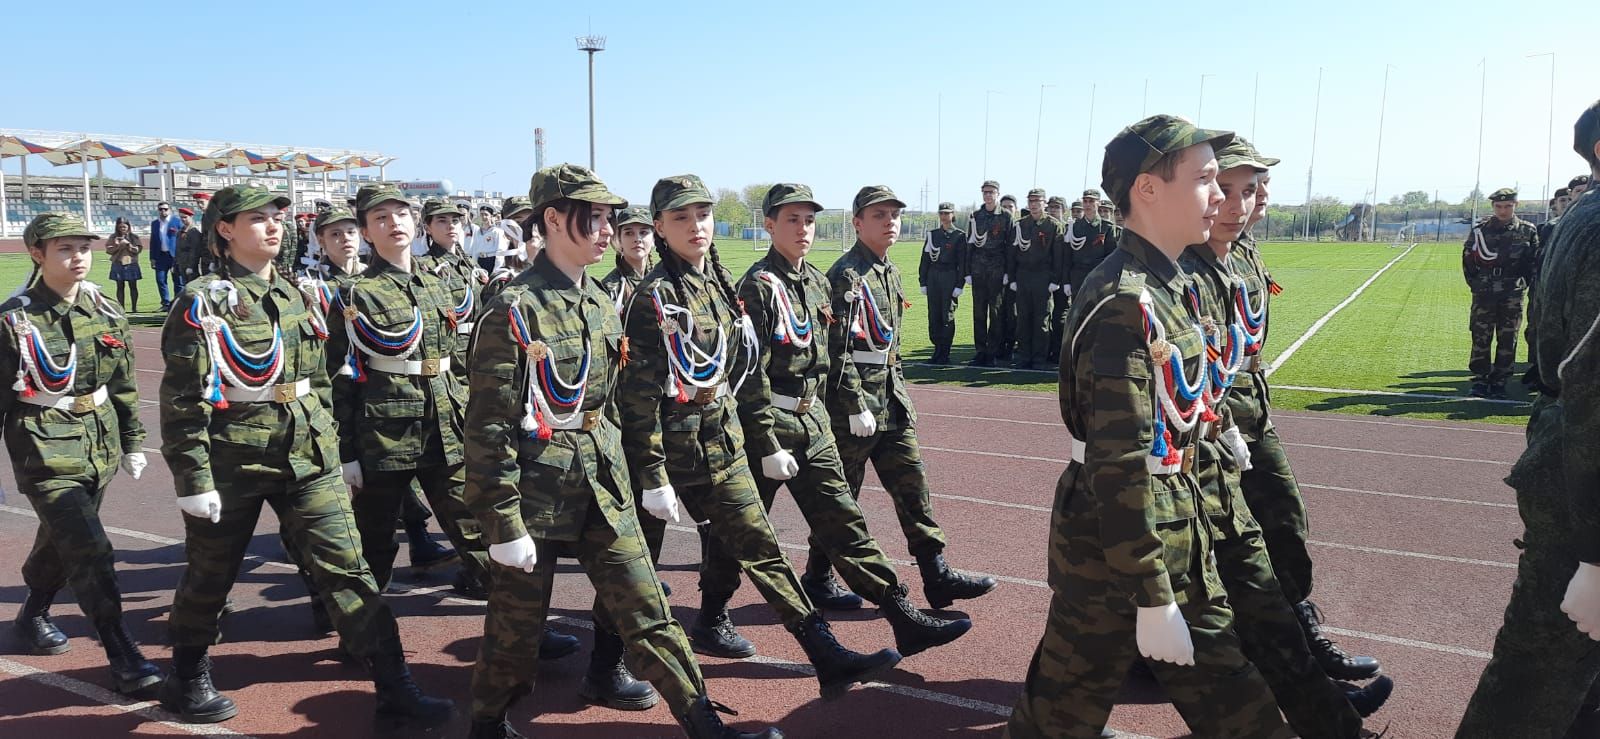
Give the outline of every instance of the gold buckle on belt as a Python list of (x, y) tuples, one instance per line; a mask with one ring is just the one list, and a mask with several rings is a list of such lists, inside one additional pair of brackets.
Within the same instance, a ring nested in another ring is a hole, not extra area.
[(717, 395), (718, 386), (705, 387), (698, 388), (691, 401), (697, 405), (708, 405), (716, 399)]
[(1182, 456), (1181, 469), (1183, 473), (1193, 473), (1196, 454), (1195, 453), (1195, 447), (1187, 447), (1182, 450)]
[(92, 411), (95, 407), (94, 402), (94, 398), (92, 394), (87, 394), (74, 397), (71, 409), (73, 413), (82, 414)]
[(601, 414), (601, 410), (597, 409), (583, 412), (583, 418), (581, 428), (582, 431), (591, 431), (600, 424)]
[(420, 363), (419, 375), (426, 377), (434, 377), (440, 374), (440, 359), (422, 359)]
[(809, 396), (800, 399), (797, 404), (794, 410), (796, 414), (808, 414), (815, 402), (815, 396)]
[(295, 383), (288, 383), (286, 384), (278, 384), (273, 387), (273, 402), (280, 404), (287, 404), (293, 402), (297, 396)]

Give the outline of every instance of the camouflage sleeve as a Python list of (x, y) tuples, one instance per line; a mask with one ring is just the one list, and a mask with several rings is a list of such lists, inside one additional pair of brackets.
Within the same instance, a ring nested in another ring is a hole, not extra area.
[(1524, 256), (1522, 267), (1522, 276), (1531, 283), (1536, 279), (1542, 259), (1543, 245), (1538, 229), (1530, 227), (1530, 242), (1528, 251)]
[(17, 391), (13, 389), (13, 382), (19, 369), (20, 358), (17, 353), (16, 336), (9, 322), (0, 318), (0, 429), (5, 428), (5, 422), (16, 404)]
[(349, 286), (336, 285), (327, 322), (328, 338), (325, 344), (325, 362), (330, 381), (330, 404), (338, 429), (341, 463), (357, 462), (360, 458), (359, 435), (357, 429), (361, 407), (360, 386), (345, 370), (351, 345), (344, 313), (344, 301), (353, 299)]
[(192, 303), (200, 298), (191, 291), (176, 300), (163, 326), (161, 344), (165, 367), (160, 387), (161, 450), (174, 479), (177, 497), (187, 497), (216, 490), (210, 465), (210, 435), (211, 406), (201, 398), (205, 375), (210, 371), (210, 363), (200, 331), (187, 323), (185, 317)]
[(110, 320), (111, 333), (122, 342), (123, 348), (110, 376), (105, 382), (111, 402), (118, 418), (121, 447), (124, 454), (139, 452), (147, 435), (138, 414), (138, 396), (134, 376), (134, 347), (126, 318), (119, 317)]
[(493, 309), (485, 312), (475, 330), (475, 341), (469, 364), (469, 396), (466, 411), (465, 438), (466, 475), (465, 502), (479, 522), (489, 544), (507, 543), (527, 534), (521, 513), (518, 485), (520, 478), (517, 441), (524, 403), (522, 352), (510, 335), (508, 301), (503, 296), (494, 300)]
[(746, 443), (759, 459), (771, 455), (781, 448), (775, 434), (770, 380), (768, 372), (772, 357), (768, 338), (773, 335), (777, 318), (771, 311), (771, 287), (750, 273), (740, 283), (739, 294), (759, 338), (755, 370), (745, 380), (738, 393), (738, 414), (745, 433)]
[(1588, 228), (1575, 233), (1562, 233), (1564, 250), (1583, 248), (1570, 278), (1574, 280), (1564, 306), (1557, 303), (1545, 307), (1550, 310), (1563, 311), (1567, 318), (1565, 343), (1573, 347), (1556, 368), (1556, 376), (1560, 378), (1561, 428), (1561, 457), (1567, 498), (1573, 523), (1571, 539), (1579, 562), (1600, 564), (1600, 456), (1594, 455), (1594, 441), (1600, 434), (1600, 264), (1596, 264), (1593, 247), (1600, 244), (1600, 224), (1588, 224)]
[(1088, 347), (1092, 389), (1087, 399), (1085, 471), (1097, 512), (1105, 559), (1115, 590), (1130, 597), (1138, 607), (1156, 607), (1175, 602), (1164, 564), (1162, 543), (1155, 530), (1152, 479), (1145, 462), (1154, 437), (1151, 368), (1143, 325), (1143, 315), (1136, 296), (1124, 293), (1107, 302), (1094, 318), (1079, 346)]
[(931, 265), (931, 254), (933, 229), (926, 231), (924, 244), (919, 257), (919, 262), (918, 281), (920, 286), (926, 289), (928, 282), (928, 276)]
[[(665, 464), (665, 453), (662, 433), (661, 412), (668, 369), (659, 321), (649, 291), (651, 283), (644, 283), (629, 303), (625, 323), (625, 335), (628, 343), (629, 359), (622, 371), (618, 385), (618, 403), (625, 449), (630, 460), (637, 466), (638, 478), (634, 483), (639, 489), (648, 490), (669, 485)], [(660, 289), (669, 290), (668, 286), (663, 282)]]
[(852, 301), (845, 295), (851, 290), (850, 280), (841, 272), (830, 271), (828, 275), (830, 296), (834, 320), (828, 327), (828, 350), (830, 355), (828, 393), (830, 397), (838, 399), (838, 405), (851, 413), (859, 413), (868, 410), (862, 395), (862, 383), (851, 353), (850, 314)]

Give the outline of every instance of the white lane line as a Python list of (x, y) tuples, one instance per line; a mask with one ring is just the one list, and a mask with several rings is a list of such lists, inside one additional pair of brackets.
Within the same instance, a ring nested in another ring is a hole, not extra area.
[(1410, 423), (1391, 420), (1380, 420), (1335, 414), (1314, 415), (1273, 410), (1271, 416), (1277, 419), (1285, 418), (1299, 421), (1320, 422), (1327, 421), (1332, 422), (1390, 426), (1430, 430), (1454, 431), (1505, 435), (1524, 436), (1525, 432), (1521, 430), (1498, 429), (1421, 423)]
[(1036, 461), (1060, 464), (1064, 465), (1068, 463), (1068, 459), (1063, 459), (1044, 457), (972, 450), (959, 449), (921, 445), (920, 449), (930, 451), (963, 454), (1019, 460)]
[(1517, 510), (1517, 505), (1513, 504), (1443, 497), (1385, 492), (1299, 482), (1298, 487), (1366, 495), (1407, 499), (1506, 509)]
[(1467, 558), (1391, 549), (1344, 544), (1314, 540), (1308, 540), (1308, 544), (1329, 548), (1373, 554), (1405, 557), (1497, 568), (1516, 569), (1518, 565), (1513, 563)]
[(1285, 363), (1311, 338), (1317, 333), (1338, 313), (1353, 302), (1382, 275), (1417, 247), (1413, 244), (1376, 271), (1342, 301), (1336, 305), (1316, 321), (1299, 337), (1275, 357), (1271, 361), (1265, 373), (1269, 378)]
[(174, 730), (194, 735), (245, 737), (249, 736), (222, 727), (216, 724), (187, 724), (161, 709), (155, 701), (134, 701), (99, 686), (44, 670), (0, 656), (0, 671), (15, 677), (65, 691), (99, 704), (137, 715), (146, 720)]
[(918, 412), (919, 417), (947, 418), (961, 420), (997, 422), (1050, 427), (1063, 427), (1061, 422), (1043, 422), (1006, 418), (982, 416), (973, 416), (924, 412)]
[(1504, 399), (1504, 400), (1472, 397), (1470, 396), (1360, 389), (1294, 385), (1275, 385), (1271, 388), (1278, 390), (1292, 390), (1347, 395), (1366, 395), (1423, 400), (1434, 400), (1468, 402), (1477, 402), (1510, 406), (1528, 406), (1528, 401)]
[(1328, 626), (1323, 625), (1321, 631), (1339, 636), (1359, 638), (1410, 647), (1485, 660), (1489, 660), (1493, 655), (1488, 652), (1468, 648), (1410, 639)]
[(1502, 466), (1510, 466), (1513, 462), (1421, 454), (1389, 451), (1304, 443), (1283, 442), (1285, 446), (1360, 453), (1454, 462), (1486, 464)]

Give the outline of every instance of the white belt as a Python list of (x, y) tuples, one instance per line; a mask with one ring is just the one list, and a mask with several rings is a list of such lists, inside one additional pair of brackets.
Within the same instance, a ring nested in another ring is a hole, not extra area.
[(388, 358), (368, 356), (365, 362), (369, 368), (388, 374), (433, 377), (449, 371), (451, 366), (450, 356), (442, 357), (437, 359), (415, 360), (403, 360)]
[(70, 411), (76, 413), (85, 413), (104, 404), (108, 400), (109, 394), (105, 387), (101, 386), (89, 394), (76, 396), (67, 394), (61, 394), (38, 391), (33, 396), (25, 396), (19, 393), (16, 396), (19, 401), (38, 406)]
[(1074, 438), (1070, 439), (1071, 449), (1071, 461), (1081, 464), (1084, 464), (1086, 457), (1086, 442)]
[(593, 429), (599, 425), (603, 412), (599, 409), (573, 413), (570, 418), (557, 421), (547, 420), (549, 427), (555, 430), (577, 430), (588, 431)]
[(773, 393), (771, 398), (772, 406), (799, 414), (807, 414), (816, 402), (816, 395), (800, 398)]
[[(1160, 459), (1147, 455), (1145, 457), (1147, 469), (1151, 474), (1171, 474), (1193, 468), (1194, 452), (1192, 448), (1184, 448), (1182, 452), (1182, 460), (1179, 464), (1163, 465)], [(1086, 442), (1074, 438), (1070, 440), (1071, 450), (1071, 461), (1081, 465), (1085, 463), (1086, 455)]]
[(259, 388), (245, 388), (228, 386), (223, 388), (223, 397), (230, 402), (251, 403), (262, 403), (271, 402), (281, 404), (287, 404), (310, 393), (311, 389), (309, 379), (302, 379), (295, 382), (267, 386)]
[(858, 364), (886, 365), (891, 363), (891, 355), (889, 350), (878, 351), (854, 350), (851, 354), (853, 361)]
[(687, 385), (686, 390), (693, 390), (689, 395), (689, 399), (684, 403), (691, 405), (707, 405), (727, 395), (728, 391), (726, 382), (720, 382), (713, 388), (698, 388)]
[(470, 335), (475, 325), (475, 322), (467, 322), (463, 323), (458, 323), (456, 329), (456, 333), (463, 335)]

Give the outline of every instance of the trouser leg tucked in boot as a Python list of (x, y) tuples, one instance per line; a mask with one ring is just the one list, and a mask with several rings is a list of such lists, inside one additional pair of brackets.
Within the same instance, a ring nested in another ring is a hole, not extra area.
[(903, 584), (897, 584), (889, 593), (884, 603), (880, 604), (880, 610), (891, 626), (895, 636), (897, 649), (903, 657), (908, 657), (934, 647), (949, 643), (959, 638), (971, 629), (971, 620), (964, 618), (946, 620), (931, 616), (915, 608), (908, 598), (908, 588)]
[(755, 655), (755, 646), (737, 632), (726, 608), (730, 596), (702, 592), (700, 612), (688, 635), (691, 645), (695, 652), (711, 656), (738, 659), (746, 658)]
[(216, 723), (236, 716), (239, 710), (233, 701), (215, 690), (210, 675), (210, 661), (205, 647), (174, 647), (173, 670), (160, 687), (159, 700), (162, 708), (191, 723)]
[(424, 695), (412, 678), (398, 638), (390, 637), (380, 642), (377, 653), (367, 661), (372, 675), (377, 695), (377, 713), (385, 716), (416, 719), (426, 723), (441, 723), (448, 720), (453, 712), (454, 707), (451, 701)]
[(1294, 608), (1305, 632), (1307, 643), (1318, 662), (1328, 675), (1338, 680), (1364, 680), (1375, 676), (1381, 670), (1381, 665), (1375, 658), (1349, 655), (1322, 633), (1320, 626), (1322, 619), (1320, 612), (1310, 600), (1295, 604)]
[(943, 558), (942, 551), (916, 556), (923, 581), (924, 594), (933, 609), (947, 608), (956, 600), (973, 599), (992, 591), (998, 582), (992, 577), (986, 576), (978, 577), (950, 568)]
[(154, 686), (162, 681), (161, 671), (146, 659), (122, 622), (103, 624), (98, 630), (109, 661), (110, 669), (116, 691), (125, 695), (131, 695)]
[(743, 732), (723, 724), (718, 712), (737, 716), (737, 712), (704, 696), (700, 696), (686, 713), (675, 716), (690, 739), (783, 739), (783, 733), (773, 726), (756, 733)]
[(595, 644), (588, 669), (580, 686), (579, 694), (585, 699), (595, 703), (620, 710), (645, 710), (655, 705), (661, 698), (650, 684), (636, 679), (625, 665), (623, 660), (624, 644), (620, 636), (597, 622), (595, 626)]
[(834, 636), (827, 622), (818, 611), (803, 619), (792, 631), (816, 671), (822, 699), (829, 700), (842, 696), (853, 684), (868, 682), (893, 669), (901, 659), (900, 653), (893, 649), (883, 649), (869, 655), (855, 652), (841, 645)]
[(827, 554), (817, 548), (812, 548), (808, 556), (806, 570), (800, 581), (807, 595), (818, 608), (833, 610), (853, 610), (861, 608), (863, 602), (861, 597), (845, 588), (836, 578)]

